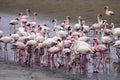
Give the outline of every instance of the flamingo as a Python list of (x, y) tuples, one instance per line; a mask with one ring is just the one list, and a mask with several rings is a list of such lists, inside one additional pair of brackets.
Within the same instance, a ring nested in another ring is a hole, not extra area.
[(50, 47), (48, 50), (48, 55), (50, 55), (51, 53), (52, 57), (52, 64), (53, 68), (56, 68), (56, 66), (54, 62), (54, 57), (55, 53), (57, 56), (59, 54), (61, 49), (60, 46), (57, 45), (57, 46)]
[(112, 43), (112, 38), (109, 36), (104, 36), (104, 32), (102, 32), (102, 36), (101, 39), (102, 43), (106, 44), (107, 45), (108, 45), (109, 50), (110, 48), (109, 49), (110, 46), (111, 41)]
[(89, 28), (92, 30), (94, 30), (94, 34), (95, 36), (95, 32), (98, 30), (96, 29), (100, 29), (101, 28), (103, 24), (103, 20), (101, 19), (102, 15), (103, 14), (97, 14), (97, 23), (91, 24), (93, 25)]
[(89, 32), (90, 28), (89, 26), (85, 24), (85, 20), (82, 21), (82, 26), (84, 29), (85, 34), (86, 33)]
[(107, 35), (111, 34), (111, 30), (106, 27), (109, 25), (105, 19), (103, 22), (103, 29), (100, 29)]
[(114, 45), (112, 46), (116, 48), (116, 54), (118, 57), (119, 60), (120, 58), (120, 40), (118, 40), (114, 42), (116, 43), (112, 44)]
[[(26, 46), (23, 42), (19, 41), (14, 42), (16, 43), (12, 43), (12, 44), (14, 48), (14, 62), (16, 62), (17, 60), (18, 57), (18, 61), (20, 64), (23, 64), (23, 61), (25, 56), (25, 52)], [(16, 49), (17, 50), (18, 48), (19, 52), (17, 53)]]
[(93, 53), (93, 52), (90, 45), (86, 42), (82, 41), (75, 40), (75, 42), (73, 39), (73, 44), (71, 48), (73, 48), (74, 54), (74, 55), (78, 56), (77, 55), (81, 56), (81, 60), (83, 61), (80, 61), (84, 63), (79, 65), (81, 66), (85, 66), (84, 67), (80, 67), (80, 71), (83, 71), (83, 73), (86, 73), (87, 69), (87, 59), (86, 55), (89, 53)]
[[(26, 46), (27, 47), (27, 60), (26, 60), (26, 64), (28, 64), (29, 66), (31, 65), (31, 59), (32, 59), (32, 56), (34, 58), (33, 51), (34, 52), (36, 47), (37, 47), (37, 45), (38, 44), (37, 41), (34, 40), (29, 40), (27, 41)], [(34, 50), (34, 51), (33, 50)], [(35, 59), (34, 59), (35, 60)], [(33, 62), (32, 62), (33, 63)]]
[(114, 28), (114, 23), (111, 23), (112, 28), (111, 31), (115, 40), (118, 40), (120, 36), (120, 28), (116, 27), (118, 28)]
[(11, 36), (11, 31), (13, 25), (14, 27), (14, 34), (16, 29), (15, 26), (18, 24), (19, 20), (20, 19), (16, 18), (12, 20), (8, 23), (11, 25), (10, 28), (10, 34)]
[[(42, 62), (43, 66), (47, 66), (46, 65), (49, 67), (50, 67), (50, 54), (48, 53), (48, 49), (53, 46), (57, 44), (57, 42), (52, 38), (46, 38), (44, 42), (43, 40), (44, 53), (43, 57), (42, 55), (41, 64)], [(47, 54), (48, 56), (48, 66), (46, 63), (46, 61), (44, 61), (44, 59)]]
[[(105, 57), (103, 52), (109, 49), (104, 44), (98, 44), (98, 40), (97, 39), (93, 39), (94, 41), (93, 43), (94, 43), (94, 46), (92, 48), (93, 51), (96, 53), (99, 52), (99, 55), (98, 58), (97, 57), (93, 58), (93, 64), (95, 61), (99, 61), (97, 62), (98, 66), (96, 64), (94, 64), (94, 67), (96, 70), (92, 72), (96, 72), (97, 73), (98, 72), (97, 69), (99, 70), (100, 67), (100, 63), (102, 66), (103, 67), (103, 71), (104, 71), (104, 63), (101, 61), (104, 60), (104, 58)], [(93, 54), (93, 55), (95, 55)], [(96, 69), (96, 68), (98, 68)], [(103, 54), (103, 55), (102, 54)], [(106, 64), (105, 64), (106, 65)]]
[(37, 13), (35, 12), (33, 13), (34, 19), (34, 21), (30, 22), (30, 23), (33, 29), (35, 27), (37, 23), (36, 20)]
[(21, 18), (24, 19), (28, 19), (29, 17), (29, 13), (31, 12), (30, 9), (26, 9), (26, 15), (22, 15)]
[(23, 14), (21, 11), (19, 14), (20, 17), (21, 27), (25, 27), (26, 23), (27, 25), (28, 19), (26, 18), (22, 18)]
[(7, 50), (8, 52), (7, 45), (9, 42), (10, 44), (13, 39), (8, 36), (3, 36), (5, 37), (0, 38), (0, 42), (3, 42), (4, 44), (4, 59), (5, 61), (8, 60), (8, 55)]
[(71, 20), (70, 16), (66, 16), (65, 23), (65, 25), (69, 25), (70, 23), (70, 18)]
[(113, 11), (109, 10), (109, 6), (105, 6), (104, 10), (105, 9), (106, 10), (105, 13), (108, 17), (109, 16), (115, 15)]
[(64, 28), (62, 27), (63, 26), (57, 25), (57, 19), (53, 19), (52, 21), (54, 29), (53, 27), (54, 32), (55, 31), (64, 30)]
[(10, 36), (14, 41), (15, 43), (19, 38), (20, 37), (19, 34), (13, 34)]
[(80, 30), (81, 26), (82, 17), (80, 16), (78, 16), (78, 23), (74, 24), (73, 29), (76, 31)]

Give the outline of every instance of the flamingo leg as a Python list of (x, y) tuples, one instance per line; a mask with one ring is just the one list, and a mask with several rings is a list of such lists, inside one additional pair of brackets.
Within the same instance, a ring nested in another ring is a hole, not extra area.
[(48, 68), (50, 68), (50, 54), (48, 52)]
[(16, 31), (15, 32), (16, 29), (14, 24), (14, 35)]
[(7, 61), (8, 60), (8, 56), (7, 47), (7, 43), (5, 43), (4, 50), (4, 60)]
[(12, 31), (11, 30), (12, 30), (12, 26), (10, 26), (10, 34), (10, 36)]
[(53, 68), (56, 68), (56, 66), (54, 62), (54, 52), (52, 55), (52, 64)]

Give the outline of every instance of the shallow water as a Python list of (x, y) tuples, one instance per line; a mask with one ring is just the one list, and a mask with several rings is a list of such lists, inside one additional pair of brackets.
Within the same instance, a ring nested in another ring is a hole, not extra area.
[(103, 14), (103, 18), (106, 19), (107, 19), (109, 18), (105, 16), (105, 12), (104, 8), (105, 6), (109, 6), (111, 10), (115, 12), (115, 15), (112, 21), (118, 26), (120, 25), (120, 14), (119, 16), (120, 10), (120, 0), (30, 0), (32, 1), (28, 0), (14, 0), (14, 3), (13, 0), (0, 0), (0, 12), (4, 12), (10, 14), (19, 14), (17, 13), (21, 11), (24, 12), (26, 8), (30, 8), (33, 13), (34, 11), (38, 12), (39, 19), (43, 18), (42, 17), (46, 18), (50, 20), (54, 18), (61, 19), (59, 20), (64, 20), (65, 16), (67, 15), (71, 16), (71, 20), (72, 22), (76, 22), (79, 15), (83, 17), (83, 19), (85, 19), (87, 24), (91, 25), (91, 24), (96, 22), (96, 15), (99, 13)]
[[(103, 19), (107, 19), (108, 21), (108, 17), (106, 15), (105, 17), (105, 12), (104, 8), (107, 4), (109, 6), (111, 10), (115, 12), (115, 16), (111, 19), (114, 19), (112, 20), (118, 28), (119, 25), (120, 27), (120, 14), (119, 16), (120, 10), (120, 0), (30, 0), (0, 0), (0, 16), (2, 16), (2, 19), (0, 23), (0, 29), (4, 31), (4, 36), (9, 35), (9, 21), (15, 17), (18, 17), (18, 13), (20, 12), (24, 12), (26, 8), (30, 8), (32, 12), (31, 11), (31, 16), (32, 14), (35, 10), (38, 14), (37, 20), (38, 24), (41, 23), (45, 23), (49, 26), (52, 27), (51, 19), (56, 18), (61, 21), (59, 21), (59, 22), (63, 21), (67, 15), (71, 16), (71, 24), (77, 22), (77, 18), (79, 15), (83, 17), (86, 21), (86, 24), (90, 25), (96, 22), (97, 22), (96, 16), (98, 13), (102, 13), (103, 15)], [(110, 77), (112, 74), (107, 75), (107, 76), (103, 74), (104, 75), (99, 74), (94, 76), (90, 74), (88, 78), (86, 79), (82, 78), (85, 80), (88, 80), (89, 77), (92, 80), (92, 78), (96, 78), (102, 80), (112, 80), (117, 79), (113, 77)], [(10, 49), (9, 52), (9, 56), (13, 57), (13, 53)], [(114, 54), (112, 54), (113, 58), (115, 59), (118, 57)], [(111, 52), (115, 53), (115, 49), (113, 48), (112, 47)], [(2, 52), (4, 51), (0, 51), (0, 54), (4, 53)], [(52, 32), (50, 33), (54, 35)], [(10, 45), (7, 46), (10, 47)], [(19, 27), (18, 25), (17, 27)], [(12, 57), (11, 59), (13, 59)], [(32, 21), (32, 18), (31, 19)]]

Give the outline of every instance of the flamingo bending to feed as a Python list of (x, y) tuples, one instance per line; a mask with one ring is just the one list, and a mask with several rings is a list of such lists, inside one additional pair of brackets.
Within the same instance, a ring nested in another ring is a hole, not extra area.
[[(77, 41), (75, 40), (75, 41), (73, 41), (73, 46), (72, 47), (73, 47), (74, 55), (78, 55), (81, 56), (80, 60), (82, 61), (80, 62), (81, 64), (80, 64), (80, 72), (86, 73), (87, 72), (87, 55), (88, 53), (93, 53), (92, 49), (91, 48), (91, 46), (87, 42), (84, 42), (84, 41), (79, 41), (77, 40)], [(81, 63), (82, 62), (82, 63)], [(84, 66), (84, 67), (83, 67)]]
[[(50, 56), (48, 52), (48, 49), (53, 46), (57, 44), (57, 42), (52, 38), (47, 38), (47, 40), (46, 38), (44, 42), (43, 40), (44, 53), (44, 54), (42, 57), (41, 62), (45, 67), (46, 65), (49, 67), (50, 67)], [(46, 61), (44, 59), (47, 54), (48, 56), (48, 66), (46, 63)]]
[[(35, 47), (36, 48), (38, 44), (37, 41), (33, 40), (28, 40), (26, 44), (27, 50), (27, 59), (25, 63), (30, 66), (31, 66), (31, 61), (32, 57), (34, 58), (34, 55), (33, 54), (35, 53), (31, 53), (35, 51)], [(32, 60), (32, 61), (35, 60), (35, 59)], [(32, 63), (33, 65), (33, 62)], [(33, 51), (33, 50), (34, 50), (34, 51)]]

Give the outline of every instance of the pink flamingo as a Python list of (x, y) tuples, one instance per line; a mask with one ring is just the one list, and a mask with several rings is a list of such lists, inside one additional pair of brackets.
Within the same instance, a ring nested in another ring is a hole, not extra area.
[(55, 31), (64, 30), (64, 28), (62, 27), (63, 26), (57, 25), (57, 19), (53, 19), (52, 21), (54, 29), (53, 27), (54, 32)]
[[(18, 61), (20, 64), (24, 64), (23, 63), (25, 56), (25, 51), (26, 47), (24, 43), (20, 41), (16, 41), (18, 42), (12, 43), (12, 44), (14, 48), (14, 62), (16, 62), (18, 58)], [(18, 54), (17, 52), (18, 49)]]
[(27, 24), (28, 20), (29, 19), (23, 18), (22, 19), (23, 13), (21, 11), (19, 14), (20, 17), (21, 27), (23, 27)]
[(14, 34), (16, 29), (15, 26), (18, 24), (19, 20), (20, 19), (16, 18), (12, 20), (8, 23), (11, 25), (10, 28), (10, 36), (11, 34), (12, 25), (14, 28)]
[(104, 13), (108, 16), (110, 16), (115, 15), (113, 11), (109, 10), (109, 6), (105, 6), (105, 8), (103, 8), (107, 11)]
[(30, 22), (30, 25), (33, 27), (31, 28), (35, 28), (36, 24), (37, 24), (36, 20), (37, 14), (35, 11), (33, 14), (34, 17), (34, 21)]
[(5, 37), (0, 38), (0, 42), (3, 42), (5, 44), (4, 47), (4, 59), (5, 61), (8, 60), (8, 53), (7, 50), (8, 52), (7, 45), (7, 44), (11, 42), (12, 40), (13, 39), (7, 36), (3, 36)]
[(91, 28), (90, 26), (91, 30), (94, 30), (94, 34), (95, 36), (95, 31), (96, 33), (97, 29), (100, 29), (102, 25), (103, 21), (102, 19), (101, 21), (102, 14), (97, 14), (97, 23), (92, 24)]
[(24, 19), (28, 19), (29, 17), (29, 13), (31, 12), (30, 9), (26, 9), (26, 15), (22, 15), (21, 18)]
[(103, 30), (102, 30), (106, 35), (110, 35), (111, 34), (111, 30), (106, 27), (109, 25), (106, 21), (105, 19), (103, 22)]
[(50, 47), (48, 50), (49, 53), (47, 53), (52, 55), (52, 67), (55, 68), (56, 68), (56, 66), (54, 62), (54, 56), (55, 54), (58, 55), (61, 49), (60, 46), (52, 46), (54, 47)]
[[(93, 43), (94, 45), (92, 48), (95, 53), (99, 52), (99, 54), (98, 58), (96, 57), (93, 58), (93, 64), (96, 60), (97, 61), (99, 62), (96, 64), (94, 64), (94, 69), (96, 69), (94, 72), (99, 72), (96, 70), (98, 69), (99, 71), (100, 67), (101, 64), (104, 72), (104, 67), (106, 68), (106, 66), (105, 67), (106, 64), (104, 65), (104, 57), (105, 57), (103, 52), (109, 49), (104, 45), (102, 44), (98, 44), (98, 40), (96, 39), (95, 38)], [(103, 59), (103, 63), (102, 61)], [(97, 65), (98, 63), (98, 67)], [(94, 56), (94, 55), (93, 54), (93, 56)]]

